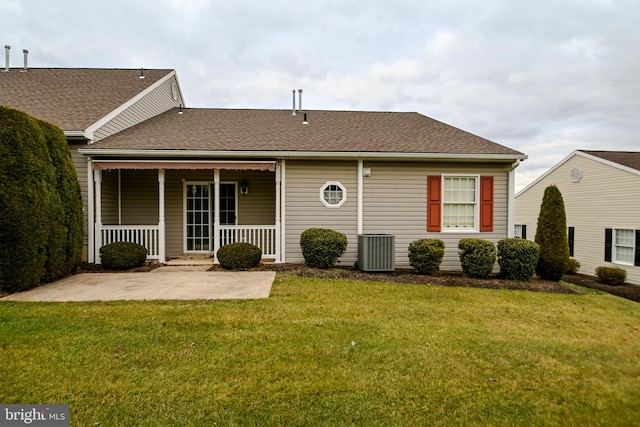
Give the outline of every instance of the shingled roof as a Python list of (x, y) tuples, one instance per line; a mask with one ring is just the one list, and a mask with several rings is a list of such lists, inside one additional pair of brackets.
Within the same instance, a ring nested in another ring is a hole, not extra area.
[(640, 171), (640, 152), (609, 151), (587, 150), (579, 150), (586, 154), (592, 155), (630, 168)]
[(64, 131), (82, 131), (152, 85), (173, 70), (167, 69), (144, 69), (144, 79), (140, 79), (141, 69), (101, 69), (79, 68), (31, 68), (25, 72), (20, 68), (12, 68), (8, 72), (0, 71), (0, 105), (20, 110), (61, 127)]
[(184, 150), (204, 152), (275, 152), (279, 151), (311, 153), (315, 152), (348, 153), (420, 153), (459, 154), (516, 158), (526, 158), (522, 153), (417, 113), (385, 112), (333, 111), (316, 110), (306, 111), (308, 124), (303, 124), (303, 112), (293, 116), (291, 110), (235, 109), (184, 109), (182, 114), (173, 109), (93, 144), (88, 151), (110, 153), (145, 150)]

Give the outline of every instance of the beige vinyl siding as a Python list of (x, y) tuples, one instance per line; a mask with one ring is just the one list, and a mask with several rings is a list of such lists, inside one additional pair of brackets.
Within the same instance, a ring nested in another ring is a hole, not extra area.
[(145, 170), (141, 171), (131, 170), (121, 170), (121, 203), (122, 225), (157, 225), (159, 220), (158, 199), (158, 170)]
[[(358, 169), (356, 161), (333, 162), (287, 161), (286, 166), (286, 210), (285, 214), (286, 224), (286, 263), (304, 263), (299, 243), (301, 233), (309, 228), (315, 227), (332, 229), (346, 234), (349, 241), (346, 253), (340, 259), (341, 265), (352, 266), (357, 260), (357, 173)], [(338, 181), (347, 189), (347, 201), (339, 208), (327, 208), (320, 200), (320, 190), (327, 181)]]
[(78, 152), (78, 149), (86, 147), (86, 144), (72, 141), (68, 141), (72, 160), (79, 180), (81, 191), (83, 211), (83, 232), (84, 236), (83, 243), (83, 261), (88, 261), (88, 211), (89, 213), (88, 204), (88, 173), (87, 158)]
[[(550, 185), (556, 185), (563, 197), (567, 219), (567, 227), (575, 227), (574, 257), (581, 263), (580, 273), (595, 275), (595, 269), (600, 266), (613, 264), (604, 261), (604, 237), (606, 228), (640, 229), (640, 176), (580, 155), (574, 155), (535, 184), (517, 195), (516, 200), (516, 224), (527, 224), (527, 240), (534, 240), (537, 226), (537, 219), (545, 189)], [(627, 282), (640, 285), (640, 267), (624, 265), (619, 265), (627, 271)], [(572, 182), (570, 174), (573, 167), (581, 167), (584, 177), (578, 182)]]
[(119, 184), (118, 171), (102, 171), (101, 196), (101, 206), (102, 224), (107, 225), (119, 225), (119, 213), (118, 209), (119, 205), (118, 188)]
[(173, 99), (171, 88), (173, 83), (177, 83), (176, 77), (173, 76), (165, 81), (149, 93), (123, 111), (111, 120), (94, 132), (94, 137), (93, 141), (96, 142), (107, 137), (144, 121), (181, 104), (181, 99), (179, 96), (177, 101)]
[[(487, 239), (496, 243), (507, 236), (508, 178), (508, 168), (500, 165), (465, 165), (438, 163), (411, 163), (365, 162), (363, 167), (371, 169), (371, 177), (364, 177), (363, 218), (363, 233), (368, 234), (382, 233), (395, 235), (396, 243), (396, 267), (400, 268), (409, 267), (408, 254), (408, 247), (411, 242), (420, 238), (438, 238), (445, 242), (445, 256), (440, 269), (447, 270), (460, 270), (460, 265), (457, 246), (460, 239), (467, 237)], [(494, 232), (448, 232), (435, 233), (426, 231), (427, 213), (427, 176), (444, 174), (480, 175), (494, 176)]]

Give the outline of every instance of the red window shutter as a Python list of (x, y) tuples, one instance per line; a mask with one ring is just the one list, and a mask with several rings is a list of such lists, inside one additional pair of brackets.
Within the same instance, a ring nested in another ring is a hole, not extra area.
[(432, 232), (441, 232), (441, 176), (428, 176), (427, 181), (428, 196), (427, 207), (427, 231)]
[(493, 231), (493, 223), (494, 211), (493, 207), (494, 203), (494, 180), (493, 176), (480, 176), (480, 232), (489, 232)]

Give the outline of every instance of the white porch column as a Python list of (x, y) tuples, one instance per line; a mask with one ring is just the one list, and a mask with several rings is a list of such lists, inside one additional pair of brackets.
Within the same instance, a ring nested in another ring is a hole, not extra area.
[(159, 221), (158, 225), (159, 229), (158, 246), (159, 262), (164, 264), (166, 256), (165, 248), (166, 244), (165, 217), (165, 169), (159, 169), (158, 172), (159, 205)]
[(363, 159), (359, 159), (357, 165), (358, 174), (357, 183), (357, 234), (363, 234), (363, 189), (364, 187), (363, 182), (364, 178), (363, 173)]
[(281, 213), (281, 202), (280, 198), (281, 180), (280, 173), (281, 175), (281, 169), (277, 163), (275, 174), (275, 193), (276, 201), (275, 212), (275, 263), (282, 263), (280, 256), (281, 242), (281, 234), (280, 229), (281, 221), (280, 217)]
[(95, 234), (94, 221), (94, 183), (93, 164), (91, 159), (87, 159), (87, 177), (88, 175), (87, 184), (87, 213), (88, 217), (87, 222), (88, 245), (87, 250), (87, 261), (90, 263), (95, 263), (95, 243), (94, 238)]
[(214, 173), (214, 222), (213, 227), (214, 239), (214, 263), (218, 263), (217, 252), (220, 247), (220, 197), (219, 199), (220, 191), (220, 170), (215, 168)]
[(279, 241), (280, 245), (279, 250), (280, 262), (286, 262), (286, 160), (282, 159), (279, 164), (280, 174), (280, 227), (275, 229), (279, 237)]
[(513, 165), (508, 174), (508, 209), (507, 232), (507, 238), (514, 238), (515, 226), (515, 170), (521, 161), (517, 160)]
[(95, 263), (99, 264), (101, 263), (99, 250), (102, 246), (102, 235), (101, 231), (102, 227), (101, 201), (102, 183), (102, 175), (101, 170), (94, 170), (95, 194), (95, 227), (94, 231), (95, 237), (95, 245), (93, 249), (95, 252)]

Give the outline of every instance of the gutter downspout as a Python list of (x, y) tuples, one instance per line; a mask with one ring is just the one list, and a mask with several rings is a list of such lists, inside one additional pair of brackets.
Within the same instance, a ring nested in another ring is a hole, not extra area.
[(508, 173), (508, 209), (507, 232), (507, 238), (514, 238), (515, 218), (515, 169), (520, 165), (520, 160), (516, 160), (512, 165), (512, 166)]
[(363, 160), (359, 159), (357, 163), (357, 171), (358, 175), (357, 180), (357, 235), (363, 234), (363, 191), (364, 187), (363, 183), (364, 179), (363, 174)]

